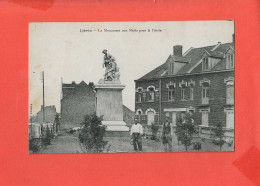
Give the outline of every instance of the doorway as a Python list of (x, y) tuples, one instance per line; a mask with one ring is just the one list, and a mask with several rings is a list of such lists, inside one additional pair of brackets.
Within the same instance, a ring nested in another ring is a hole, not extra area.
[(148, 111), (147, 114), (147, 125), (151, 125), (154, 121), (154, 112), (152, 111)]

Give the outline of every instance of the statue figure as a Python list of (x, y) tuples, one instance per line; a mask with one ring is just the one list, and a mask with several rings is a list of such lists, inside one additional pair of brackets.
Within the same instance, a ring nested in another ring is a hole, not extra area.
[(120, 75), (119, 70), (115, 61), (115, 58), (110, 54), (108, 54), (106, 49), (105, 48), (102, 52), (104, 55), (103, 69), (105, 66), (106, 70), (105, 68), (104, 80), (109, 81), (119, 80)]

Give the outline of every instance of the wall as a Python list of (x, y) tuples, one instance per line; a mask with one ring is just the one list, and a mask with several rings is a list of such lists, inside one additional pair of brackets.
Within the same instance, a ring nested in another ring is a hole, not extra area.
[[(45, 122), (52, 123), (54, 122), (56, 113), (56, 108), (53, 106), (46, 106), (45, 109)], [(38, 112), (36, 116), (36, 122), (41, 122), (39, 123), (43, 122), (43, 110), (42, 110)]]
[[(155, 122), (158, 123), (159, 121), (159, 119), (158, 114), (160, 109), (159, 108), (159, 91), (155, 91), (154, 101), (153, 102), (149, 102), (143, 98), (143, 92), (142, 95), (142, 102), (140, 103), (135, 102), (135, 112), (139, 109), (143, 110), (142, 111), (142, 115), (140, 117), (140, 123), (145, 125), (146, 123), (147, 125), (147, 115), (144, 113), (149, 109), (154, 109), (157, 115), (155, 115)], [(142, 87), (145, 93), (147, 91), (147, 87), (152, 86), (154, 86), (156, 90), (159, 90), (159, 84), (158, 80), (150, 80), (146, 81), (136, 82), (136, 91), (138, 87)], [(137, 100), (137, 95), (140, 94), (136, 92), (136, 99), (134, 100)], [(135, 117), (138, 118), (138, 116)]]
[(64, 128), (77, 127), (81, 125), (81, 124), (84, 120), (84, 116), (87, 114), (91, 114), (95, 112), (95, 94), (93, 90), (89, 86), (84, 83), (77, 85), (73, 92), (65, 97), (61, 100), (61, 126)]

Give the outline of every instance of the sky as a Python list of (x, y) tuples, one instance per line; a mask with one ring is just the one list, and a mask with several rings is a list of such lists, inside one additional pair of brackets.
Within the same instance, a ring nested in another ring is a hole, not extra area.
[[(115, 57), (117, 65), (120, 69), (121, 78), (121, 83), (127, 86), (123, 91), (123, 104), (133, 110), (135, 109), (135, 85), (134, 81), (152, 70), (166, 61), (169, 55), (173, 53), (173, 45), (183, 45), (183, 53), (191, 47), (201, 47), (215, 45), (219, 42), (224, 43), (232, 42), (232, 34), (234, 34), (234, 21), (188, 21), (170, 22), (104, 22), (72, 23), (68, 22), (50, 23), (29, 23), (29, 105), (32, 104), (32, 114), (38, 113), (42, 104), (42, 89), (41, 72), (44, 71), (45, 77), (45, 105), (55, 105), (58, 113), (60, 112), (61, 82), (66, 83), (85, 81), (87, 84), (93, 81), (95, 85), (103, 76), (105, 69), (102, 68), (103, 58), (102, 50), (107, 49), (109, 53)], [(111, 30), (121, 30), (121, 32), (105, 32), (104, 29)], [(92, 30), (92, 32), (81, 32), (81, 30)], [(135, 30), (138, 32), (131, 32), (130, 29)], [(162, 31), (153, 32), (153, 29)], [(127, 32), (122, 32), (122, 30), (127, 30)], [(145, 32), (140, 30), (146, 30)]]

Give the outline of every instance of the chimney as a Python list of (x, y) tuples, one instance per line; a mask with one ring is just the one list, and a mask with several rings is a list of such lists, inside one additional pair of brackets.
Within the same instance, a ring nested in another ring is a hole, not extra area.
[(76, 84), (75, 81), (72, 81), (72, 84)]
[(182, 45), (177, 45), (173, 46), (173, 55), (180, 56), (182, 56)]

